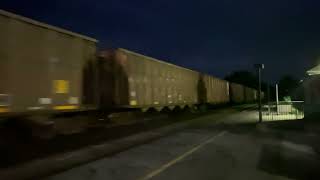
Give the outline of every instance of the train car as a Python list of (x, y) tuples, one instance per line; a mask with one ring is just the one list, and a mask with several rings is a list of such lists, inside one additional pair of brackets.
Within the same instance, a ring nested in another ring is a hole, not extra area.
[(243, 85), (235, 83), (230, 83), (230, 97), (231, 97), (230, 99), (231, 103), (236, 103), (234, 104), (243, 103), (245, 102), (245, 87)]
[(87, 107), (82, 104), (83, 100), (83, 79), (85, 66), (95, 58), (97, 40), (92, 38), (75, 33), (4, 11), (0, 10), (0, 75), (0, 114), (10, 115), (13, 114), (46, 111), (54, 112), (79, 110)]
[(191, 106), (198, 103), (198, 87), (199, 73), (191, 70), (168, 63), (149, 57), (124, 49), (119, 48), (119, 49), (106, 50), (101, 52), (99, 56), (99, 82), (100, 106), (104, 108), (112, 107), (121, 108), (139, 108), (145, 110), (149, 108), (155, 108), (159, 110), (165, 107), (173, 108), (177, 106), (183, 107), (187, 105)]
[[(265, 100), (266, 96), (265, 98), (265, 93), (263, 92), (261, 92), (261, 99), (264, 100)], [(258, 91), (256, 89), (256, 93), (257, 95), (256, 100), (258, 100)]]
[(200, 84), (203, 84), (204, 87), (203, 88), (199, 87), (199, 93), (199, 99), (201, 99), (201, 103), (216, 104), (224, 104), (229, 103), (230, 99), (229, 92), (229, 82), (212, 76), (207, 75), (203, 74), (205, 75), (202, 75), (200, 81), (199, 80), (199, 85), (200, 87)]
[(245, 87), (244, 90), (245, 94), (244, 92), (245, 96), (245, 101), (246, 103), (250, 103), (256, 101), (257, 99), (257, 91), (254, 89), (249, 87)]

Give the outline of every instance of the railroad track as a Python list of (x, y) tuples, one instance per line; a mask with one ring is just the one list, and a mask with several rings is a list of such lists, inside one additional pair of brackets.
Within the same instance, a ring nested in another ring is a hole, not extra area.
[[(152, 113), (142, 114), (139, 112), (124, 113), (113, 114), (110, 120), (105, 122), (98, 122), (98, 124), (91, 124), (88, 129), (72, 134), (68, 133), (59, 135), (52, 139), (37, 139), (25, 137), (24, 135), (16, 132), (10, 132), (10, 129), (3, 129), (1, 137), (0, 159), (1, 157), (0, 168), (8, 168), (31, 161), (36, 159), (40, 159), (57, 154), (73, 151), (88, 146), (125, 137), (131, 135), (165, 126), (179, 122), (185, 121), (212, 113), (213, 113), (225, 110), (225, 109), (214, 109), (204, 113), (186, 111), (174, 113)], [(252, 106), (237, 106), (230, 108), (229, 106), (227, 109), (233, 109), (237, 111), (240, 111), (252, 108)]]

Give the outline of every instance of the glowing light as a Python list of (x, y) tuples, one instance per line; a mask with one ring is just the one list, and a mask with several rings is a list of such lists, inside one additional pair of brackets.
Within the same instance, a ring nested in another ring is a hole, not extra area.
[(0, 113), (5, 113), (10, 111), (9, 108), (0, 108)]
[(316, 75), (320, 74), (320, 65), (319, 65), (317, 66), (316, 66), (313, 68), (307, 71), (307, 73), (309, 76)]
[(61, 106), (57, 106), (53, 107), (53, 109), (58, 110), (69, 110), (78, 109), (79, 107), (75, 105), (63, 105)]
[(137, 105), (137, 101), (135, 100), (131, 100), (130, 103), (130, 105), (134, 106)]
[(263, 115), (263, 120), (266, 121), (274, 121), (289, 120), (297, 120), (302, 119), (304, 118), (304, 114), (274, 114), (270, 115)]

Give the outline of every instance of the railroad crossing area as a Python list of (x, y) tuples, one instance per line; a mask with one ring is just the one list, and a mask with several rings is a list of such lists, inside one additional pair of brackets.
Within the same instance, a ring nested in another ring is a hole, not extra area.
[(220, 115), (213, 114), (202, 117), (191, 123), (186, 127), (181, 130), (160, 138), (141, 145), (136, 146), (126, 150), (59, 173), (45, 178), (48, 180), (58, 180), (62, 179), (75, 180), (111, 179), (118, 180), (134, 179), (147, 180), (167, 180), (184, 179), (188, 180), (195, 179), (217, 179), (234, 180), (263, 179), (267, 180), (274, 179), (283, 180), (294, 179), (305, 180), (318, 179), (319, 175), (318, 167), (320, 167), (319, 154), (320, 149), (317, 143), (320, 136), (319, 125), (312, 122), (304, 122), (303, 120), (289, 121), (277, 121), (267, 122), (257, 125), (258, 115), (256, 111), (248, 110), (235, 113), (231, 113), (227, 111), (221, 112)]

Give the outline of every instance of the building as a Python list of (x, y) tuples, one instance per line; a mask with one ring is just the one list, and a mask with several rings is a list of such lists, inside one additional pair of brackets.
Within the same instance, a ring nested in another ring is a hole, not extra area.
[(320, 65), (319, 65), (307, 71), (307, 78), (303, 81), (305, 100), (305, 114), (308, 114), (320, 112)]

